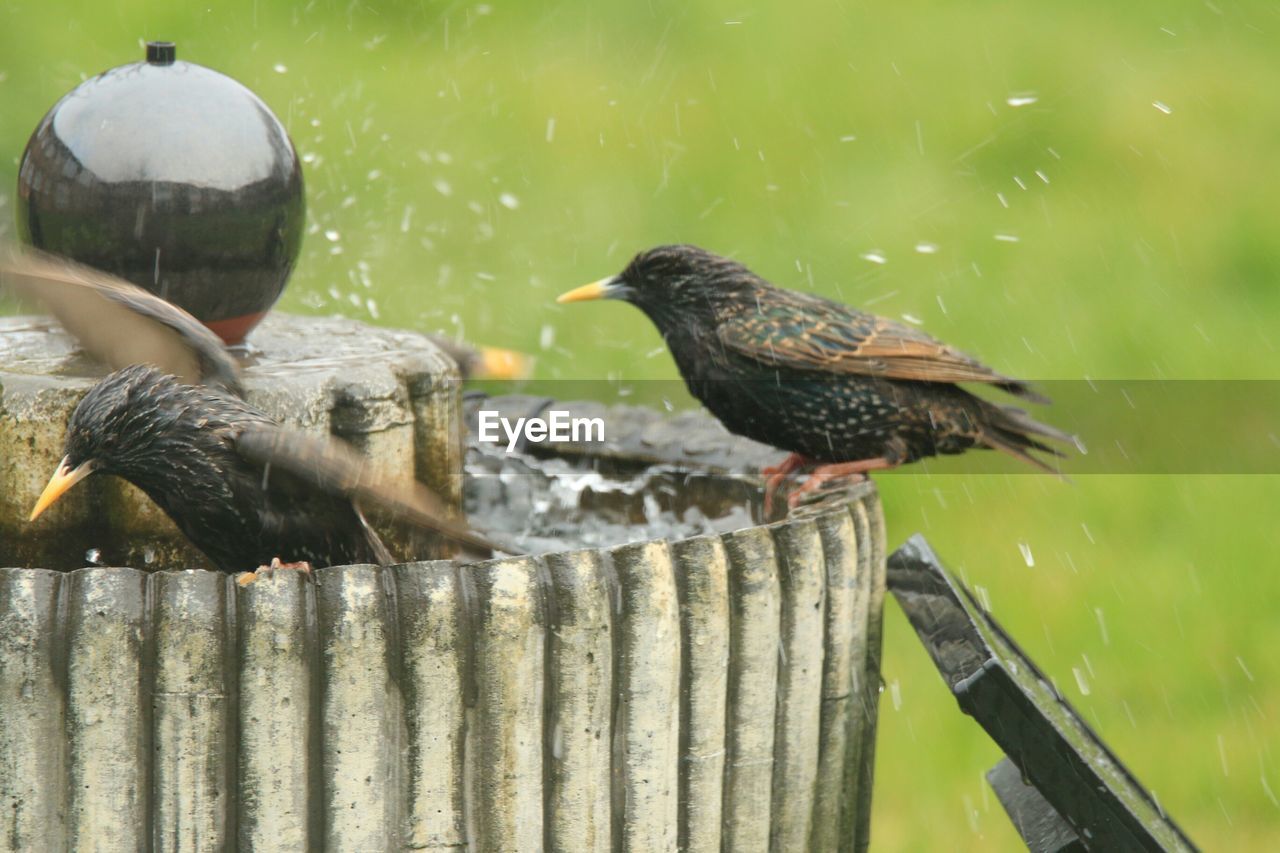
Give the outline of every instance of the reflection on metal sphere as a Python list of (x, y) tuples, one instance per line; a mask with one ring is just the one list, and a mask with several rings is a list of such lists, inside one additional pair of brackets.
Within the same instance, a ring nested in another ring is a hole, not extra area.
[(300, 164), (287, 132), (267, 106), (244, 85), (206, 67), (176, 60), (172, 42), (148, 43), (146, 61), (113, 68), (77, 86), (54, 105), (33, 133), (20, 164), (18, 187), (18, 233), (35, 246), (120, 275), (184, 307), (229, 342), (240, 341), (280, 296), (297, 257), (303, 232), (305, 204)]

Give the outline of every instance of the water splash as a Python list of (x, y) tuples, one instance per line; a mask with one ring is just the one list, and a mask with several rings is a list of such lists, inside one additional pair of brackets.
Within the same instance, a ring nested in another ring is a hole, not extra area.
[(1018, 547), (1019, 551), (1027, 567), (1035, 567), (1035, 562), (1030, 545), (1024, 541), (1018, 541)]
[(1079, 690), (1082, 696), (1089, 696), (1091, 691), (1084, 672), (1078, 667), (1073, 667), (1072, 670), (1074, 676)]

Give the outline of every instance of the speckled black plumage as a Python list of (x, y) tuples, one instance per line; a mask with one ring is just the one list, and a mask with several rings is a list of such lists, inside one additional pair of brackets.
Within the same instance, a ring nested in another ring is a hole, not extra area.
[(66, 441), (66, 456), (32, 510), (32, 521), (85, 476), (99, 473), (116, 474), (142, 488), (218, 568), (227, 571), (251, 570), (275, 560), (314, 566), (365, 562), (390, 563), (394, 558), (363, 518), (361, 507), (377, 508), (399, 521), (434, 531), (486, 553), (495, 549), (421, 484), (386, 481), (370, 470), (360, 456), (339, 441), (288, 431), (242, 400), (238, 364), (216, 336), (185, 311), (133, 285), (102, 272), (26, 248), (0, 245), (0, 283), (44, 304), (91, 355), (119, 369), (88, 392), (71, 416)]
[(366, 562), (387, 563), (392, 559), (375, 532), (365, 523), (349, 497), (320, 489), (278, 466), (267, 466), (241, 444), (246, 435), (268, 433), (280, 429), (268, 416), (236, 397), (205, 386), (190, 386), (145, 364), (116, 371), (90, 390), (75, 409), (69, 423), (65, 451), (71, 468), (94, 459), (94, 472), (118, 475), (142, 489), (218, 569), (229, 572), (251, 570), (274, 559), (309, 562), (313, 567)]
[(1037, 423), (1020, 410), (987, 402), (958, 386), (962, 382), (986, 383), (1035, 402), (1047, 402), (1024, 383), (999, 374), (916, 329), (817, 296), (776, 288), (738, 263), (692, 246), (663, 246), (638, 254), (622, 273), (603, 285), (605, 297), (625, 299), (645, 312), (661, 332), (691, 393), (732, 432), (796, 453), (814, 462), (831, 463), (882, 458), (892, 465), (979, 447), (998, 449), (1045, 468), (1029, 451), (1055, 452), (1036, 437), (1071, 440), (1065, 432)]

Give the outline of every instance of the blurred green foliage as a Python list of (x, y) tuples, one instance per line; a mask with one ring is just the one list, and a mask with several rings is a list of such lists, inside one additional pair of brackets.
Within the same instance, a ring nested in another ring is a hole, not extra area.
[[(176, 39), (180, 57), (222, 70), (256, 90), (286, 123), (306, 164), (310, 232), (284, 308), (450, 332), (537, 352), (542, 377), (672, 377), (675, 369), (640, 312), (619, 305), (553, 306), (560, 290), (620, 269), (633, 251), (662, 242), (694, 242), (737, 257), (778, 284), (817, 290), (924, 326), (1008, 373), (1034, 378), (1280, 378), (1275, 332), (1280, 311), (1280, 242), (1275, 238), (1279, 123), (1275, 3), (768, 3), (755, 0), (482, 3), (334, 2), (82, 3), (9, 0), (0, 10), (0, 183), (11, 188), (24, 141), (47, 107), (87, 75), (142, 57), (142, 39)], [(1198, 842), (1238, 850), (1270, 850), (1280, 824), (1280, 577), (1275, 519), (1280, 483), (1275, 476), (1083, 476), (1070, 487), (1046, 477), (915, 473), (881, 476), (892, 545), (918, 529), (989, 598), (997, 614)], [(1017, 849), (1016, 837), (981, 777), (999, 756), (982, 733), (957, 711), (893, 603), (889, 605), (874, 837), (877, 849)]]

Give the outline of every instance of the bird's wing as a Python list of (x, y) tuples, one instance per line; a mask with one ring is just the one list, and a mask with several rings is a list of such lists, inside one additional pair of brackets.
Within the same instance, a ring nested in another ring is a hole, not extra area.
[(718, 336), (727, 349), (771, 366), (800, 370), (871, 376), (900, 380), (955, 383), (972, 382), (992, 384), (1008, 392), (1036, 402), (1049, 402), (1023, 382), (998, 374), (976, 360), (914, 328), (831, 301), (806, 294), (774, 289), (767, 296), (731, 315), (719, 317)]
[(255, 426), (244, 429), (235, 439), (236, 451), (254, 463), (283, 469), (321, 491), (346, 496), (359, 508), (377, 507), (411, 523), (434, 530), (456, 541), (488, 550), (508, 550), (495, 545), (476, 533), (425, 486), (415, 483), (410, 486), (388, 484), (375, 475), (359, 454), (336, 439), (317, 437), (274, 426)]
[(85, 350), (114, 369), (142, 363), (150, 364), (191, 384), (211, 384), (240, 396), (239, 367), (216, 335), (186, 311), (116, 276), (33, 249), (12, 245), (0, 247), (0, 281), (20, 296), (41, 303), (78, 341)]

